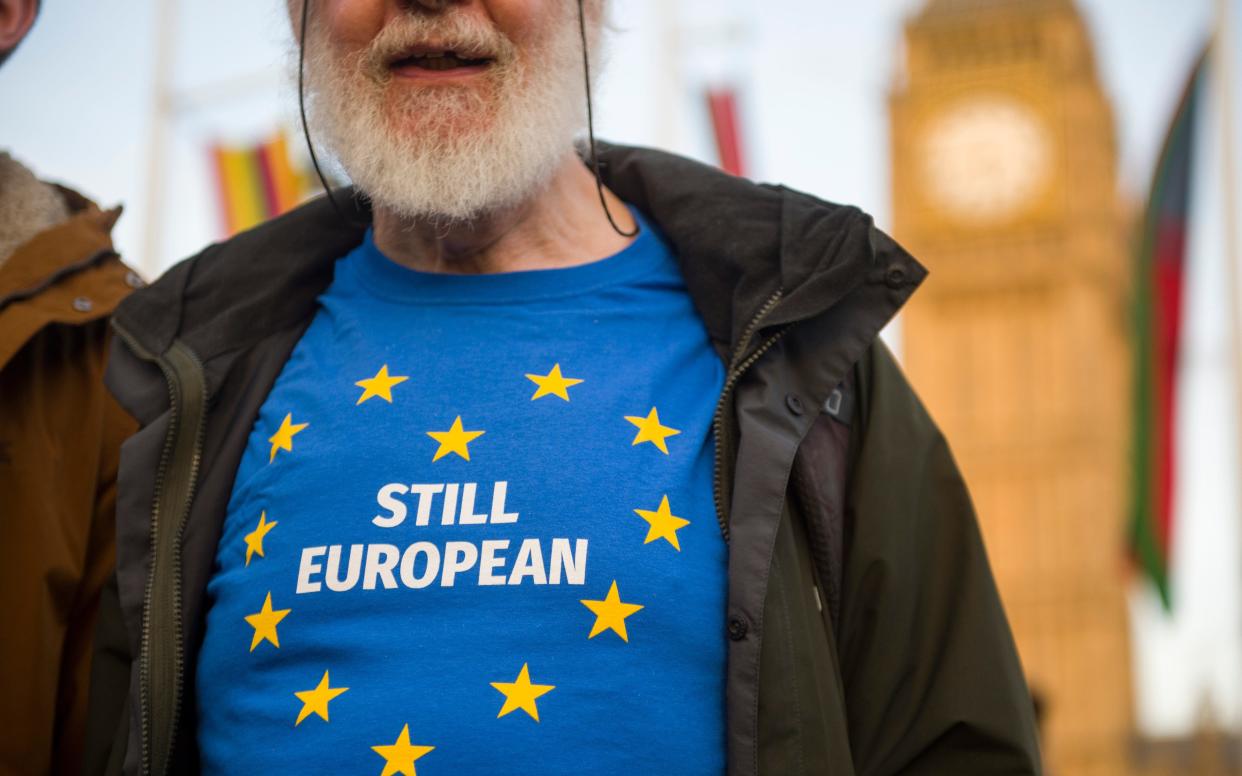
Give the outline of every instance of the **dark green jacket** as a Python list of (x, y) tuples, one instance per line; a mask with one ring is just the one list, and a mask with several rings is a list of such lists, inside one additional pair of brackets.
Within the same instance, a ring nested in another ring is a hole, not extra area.
[[(964, 485), (943, 439), (876, 336), (926, 274), (862, 212), (777, 187), (761, 186), (664, 153), (616, 147), (603, 150), (607, 185), (658, 223), (675, 247), (690, 294), (728, 371), (717, 414), (716, 502), (723, 538), (729, 542), (727, 718), (729, 774), (987, 774), (1039, 772), (1031, 703)], [(345, 193), (346, 222), (322, 199), (185, 261), (119, 308), (109, 387), (143, 427), (123, 448), (119, 478), (117, 575), (99, 631), (88, 767), (90, 772), (189, 773), (197, 770), (194, 667), (203, 632), (205, 593), (235, 473), (260, 405), (316, 310), (316, 298), (331, 281), (333, 262), (360, 242), (369, 212)]]

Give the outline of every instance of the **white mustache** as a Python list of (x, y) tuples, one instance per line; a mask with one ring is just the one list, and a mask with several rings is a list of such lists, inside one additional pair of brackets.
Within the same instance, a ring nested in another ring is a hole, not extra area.
[(516, 59), (516, 47), (509, 38), (495, 28), (463, 14), (456, 13), (440, 16), (402, 16), (387, 24), (371, 42), (363, 53), (361, 64), (365, 73), (373, 77), (386, 77), (390, 63), (406, 56), (413, 48), (430, 46), (440, 49), (453, 51), (469, 58), (493, 60), (496, 65), (507, 66)]

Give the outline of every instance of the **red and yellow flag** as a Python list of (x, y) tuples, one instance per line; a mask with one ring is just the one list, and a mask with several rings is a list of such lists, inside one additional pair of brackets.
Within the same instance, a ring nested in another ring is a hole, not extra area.
[(272, 138), (253, 146), (214, 145), (211, 150), (223, 227), (226, 235), (233, 235), (289, 210), (298, 204), (307, 192), (306, 177), (298, 172), (290, 161), (287, 142), (283, 131), (278, 131)]

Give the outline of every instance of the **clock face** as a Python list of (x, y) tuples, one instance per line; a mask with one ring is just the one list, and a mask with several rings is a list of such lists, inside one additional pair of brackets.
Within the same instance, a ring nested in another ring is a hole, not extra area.
[(924, 134), (921, 155), (923, 176), (930, 198), (950, 215), (964, 221), (979, 223), (999, 221), (1018, 212), (1038, 195), (1048, 176), (1051, 159), (1051, 149), (1047, 131), (1035, 112), (1015, 99), (999, 96), (964, 99), (934, 118)]

